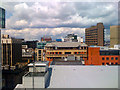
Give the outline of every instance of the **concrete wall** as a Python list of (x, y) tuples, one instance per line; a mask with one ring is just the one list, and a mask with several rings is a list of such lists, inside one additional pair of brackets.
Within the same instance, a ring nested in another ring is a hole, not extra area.
[[(49, 73), (48, 71), (45, 75), (46, 76), (34, 76), (34, 88), (45, 88), (48, 78), (49, 74)], [(23, 88), (33, 88), (33, 77), (27, 77), (23, 76)]]
[(110, 47), (113, 48), (114, 46), (115, 45), (120, 44), (120, 26), (110, 26)]
[[(43, 72), (47, 71), (48, 67), (35, 67), (35, 71), (38, 72)], [(33, 67), (29, 67), (29, 72), (33, 72)]]
[[(34, 88), (45, 88), (44, 82), (45, 83), (44, 77), (34, 77)], [(33, 77), (23, 77), (23, 84), (24, 88), (33, 88)]]

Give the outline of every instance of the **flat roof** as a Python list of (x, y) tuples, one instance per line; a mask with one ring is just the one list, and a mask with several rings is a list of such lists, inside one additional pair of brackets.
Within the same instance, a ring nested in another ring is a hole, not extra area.
[(52, 67), (52, 73), (50, 81), (50, 84), (48, 88), (118, 88), (118, 66), (86, 66), (72, 65), (66, 66), (68, 65), (54, 65), (50, 66)]
[[(36, 61), (35, 64), (35, 66), (45, 66), (49, 64), (49, 61)], [(33, 66), (33, 63), (29, 63), (31, 64), (28, 64), (28, 66)]]
[(73, 60), (63, 61), (62, 60), (60, 61), (54, 60), (52, 63), (52, 65), (82, 65), (82, 63), (81, 62), (77, 60)]
[(83, 46), (87, 46), (87, 44), (79, 42), (54, 42), (50, 43), (47, 43), (46, 46), (49, 47), (54, 47), (52, 46), (61, 47), (74, 47)]
[(45, 76), (46, 72), (30, 72), (26, 74), (25, 77), (31, 77), (35, 76), (38, 77)]

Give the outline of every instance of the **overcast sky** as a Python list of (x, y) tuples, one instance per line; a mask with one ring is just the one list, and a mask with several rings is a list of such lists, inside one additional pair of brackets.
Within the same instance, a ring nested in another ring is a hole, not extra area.
[(106, 36), (106, 40), (109, 40), (109, 30), (111, 25), (117, 25), (118, 23), (118, 3), (116, 2), (72, 2), (37, 2), (22, 3), (4, 2), (2, 5), (2, 7), (6, 9), (6, 30), (2, 30), (2, 33), (7, 34), (8, 34), (13, 37), (23, 38), (26, 40), (36, 40), (37, 38), (39, 41), (41, 37), (45, 35), (50, 35), (54, 39), (62, 37), (65, 37), (65, 35), (71, 33), (78, 34), (78, 36), (83, 37), (84, 37), (85, 33), (85, 28), (95, 25), (99, 22), (103, 22), (104, 26), (105, 26)]

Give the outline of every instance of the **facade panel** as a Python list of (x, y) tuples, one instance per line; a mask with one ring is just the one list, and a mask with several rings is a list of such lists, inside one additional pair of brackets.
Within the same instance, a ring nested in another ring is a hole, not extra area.
[(110, 47), (113, 48), (114, 46), (115, 45), (116, 45), (120, 44), (120, 26), (110, 26)]
[(5, 28), (5, 9), (1, 8), (0, 9), (0, 28)]

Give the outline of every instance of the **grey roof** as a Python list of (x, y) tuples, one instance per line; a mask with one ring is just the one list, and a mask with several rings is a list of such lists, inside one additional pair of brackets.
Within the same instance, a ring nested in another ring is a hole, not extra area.
[[(36, 61), (35, 64), (35, 66), (45, 66), (49, 64), (49, 61)], [(31, 64), (28, 64), (28, 66), (33, 66), (33, 63), (29, 63)]]
[(54, 42), (50, 43), (47, 43), (46, 46), (49, 47), (54, 47), (52, 46), (61, 47), (73, 47), (84, 46), (88, 46), (84, 43), (76, 42)]
[(48, 88), (118, 88), (118, 66), (88, 66), (72, 65), (55, 65), (51, 66), (52, 68), (52, 73), (50, 81), (50, 84)]
[(29, 73), (24, 76), (26, 77), (30, 77), (37, 76), (35, 77), (39, 76), (37, 77), (44, 76), (45, 76), (46, 72), (29, 72)]

